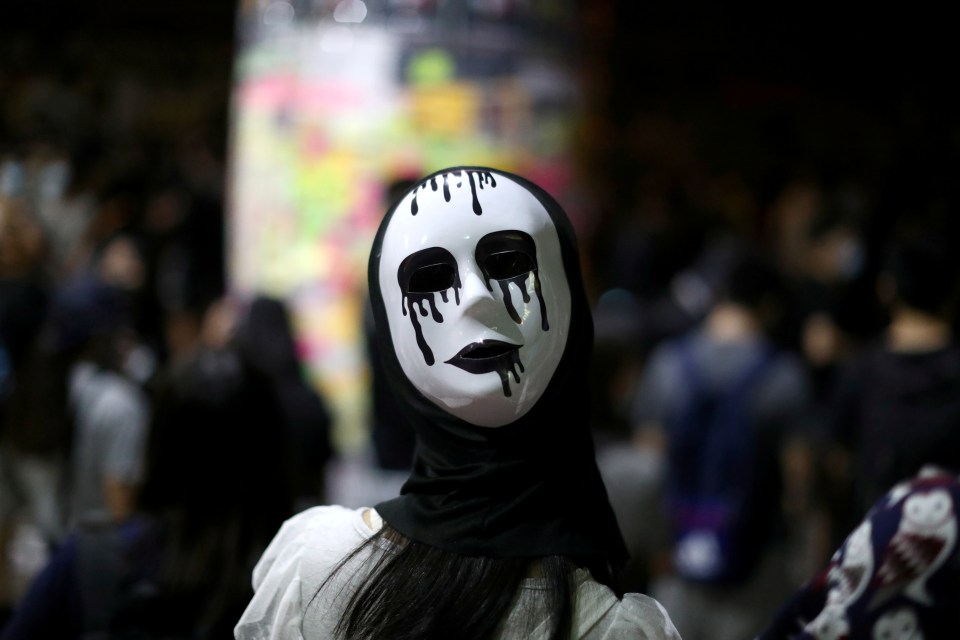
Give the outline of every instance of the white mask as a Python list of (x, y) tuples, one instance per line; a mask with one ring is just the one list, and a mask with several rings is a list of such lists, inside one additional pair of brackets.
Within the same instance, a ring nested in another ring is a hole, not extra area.
[(524, 187), (502, 174), (479, 169), (461, 169), (440, 173), (415, 188), (398, 203), (383, 236), (378, 276), (395, 353), (406, 376), (423, 395), (451, 414), (476, 426), (497, 427), (514, 422), (532, 408), (548, 385), (563, 354), (570, 324), (571, 296), (564, 269), (557, 230), (544, 206)]

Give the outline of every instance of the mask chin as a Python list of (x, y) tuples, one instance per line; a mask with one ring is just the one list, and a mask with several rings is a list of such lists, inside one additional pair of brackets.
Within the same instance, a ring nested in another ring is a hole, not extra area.
[(517, 421), (536, 404), (551, 380), (565, 349), (570, 320), (570, 293), (563, 266), (558, 233), (542, 204), (522, 186), (499, 173), (480, 190), (478, 178), (466, 189), (468, 170), (442, 175), (450, 193), (431, 189), (429, 181), (419, 185), (397, 204), (382, 238), (379, 280), (395, 353), (408, 380), (429, 400), (452, 415), (477, 426), (498, 427)]
[(524, 415), (533, 405), (526, 406), (527, 403), (512, 402), (502, 394), (499, 381), (493, 385), (477, 386), (470, 397), (460, 394), (455, 397), (436, 398), (426, 395), (433, 401), (452, 415), (476, 426), (487, 427), (500, 427), (512, 423)]

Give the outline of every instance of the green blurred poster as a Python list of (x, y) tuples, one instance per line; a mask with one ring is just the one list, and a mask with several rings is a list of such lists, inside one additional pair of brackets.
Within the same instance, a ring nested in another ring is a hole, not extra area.
[(384, 189), (391, 181), (423, 175), (444, 166), (470, 164), (495, 166), (529, 176), (560, 198), (570, 183), (570, 139), (578, 105), (573, 73), (574, 13), (568, 3), (497, 0), (362, 0), (316, 1), (260, 0), (241, 2), (238, 19), (238, 49), (232, 110), (229, 197), (229, 275), (231, 292), (240, 297), (263, 291), (287, 299), (293, 307), (304, 363), (336, 413), (338, 444), (347, 450), (361, 445), (366, 433), (367, 369), (362, 332), (366, 261), (373, 234), (387, 206)]

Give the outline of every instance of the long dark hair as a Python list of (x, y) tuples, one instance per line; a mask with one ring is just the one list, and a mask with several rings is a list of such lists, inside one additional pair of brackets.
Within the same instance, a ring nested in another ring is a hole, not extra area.
[(531, 591), (534, 600), (527, 611), (533, 613), (517, 622), (528, 627), (518, 629), (521, 636), (529, 635), (537, 624), (549, 617), (553, 621), (549, 640), (563, 640), (570, 637), (575, 599), (574, 571), (581, 566), (587, 568), (596, 580), (615, 589), (612, 568), (608, 563), (557, 556), (539, 557), (506, 557), (464, 556), (411, 540), (385, 523), (382, 528), (341, 561), (316, 591), (312, 603), (348, 563), (370, 550), (369, 571), (361, 586), (352, 594), (335, 628), (336, 635), (345, 640), (372, 640), (383, 638), (394, 640), (415, 640), (448, 639), (455, 628), (458, 640), (485, 640), (491, 637), (507, 619), (524, 580), (537, 577), (537, 588)]

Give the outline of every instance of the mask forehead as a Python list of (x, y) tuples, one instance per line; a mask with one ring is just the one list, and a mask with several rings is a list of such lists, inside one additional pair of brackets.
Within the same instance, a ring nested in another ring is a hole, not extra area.
[(520, 185), (504, 176), (483, 171), (464, 170), (436, 176), (422, 183), (398, 204), (383, 244), (385, 253), (388, 247), (402, 247), (402, 252), (409, 254), (418, 249), (436, 246), (451, 248), (467, 248), (484, 234), (497, 230), (514, 229), (525, 231), (535, 238), (545, 231), (556, 233), (549, 215), (539, 201)]
[[(421, 183), (398, 203), (383, 235), (378, 276), (395, 352), (407, 378), (434, 403), (475, 425), (498, 426), (514, 421), (533, 406), (554, 373), (566, 343), (570, 312), (570, 294), (563, 266), (557, 230), (542, 203), (521, 185), (500, 173), (465, 169), (441, 173)], [(504, 243), (505, 248), (531, 246), (529, 270), (500, 280), (484, 261), (486, 243), (501, 236), (530, 239)], [(516, 348), (497, 370), (478, 373), (451, 364), (466, 347), (483, 344), (498, 344)], [(410, 263), (446, 270), (449, 288), (423, 293), (404, 291)]]

